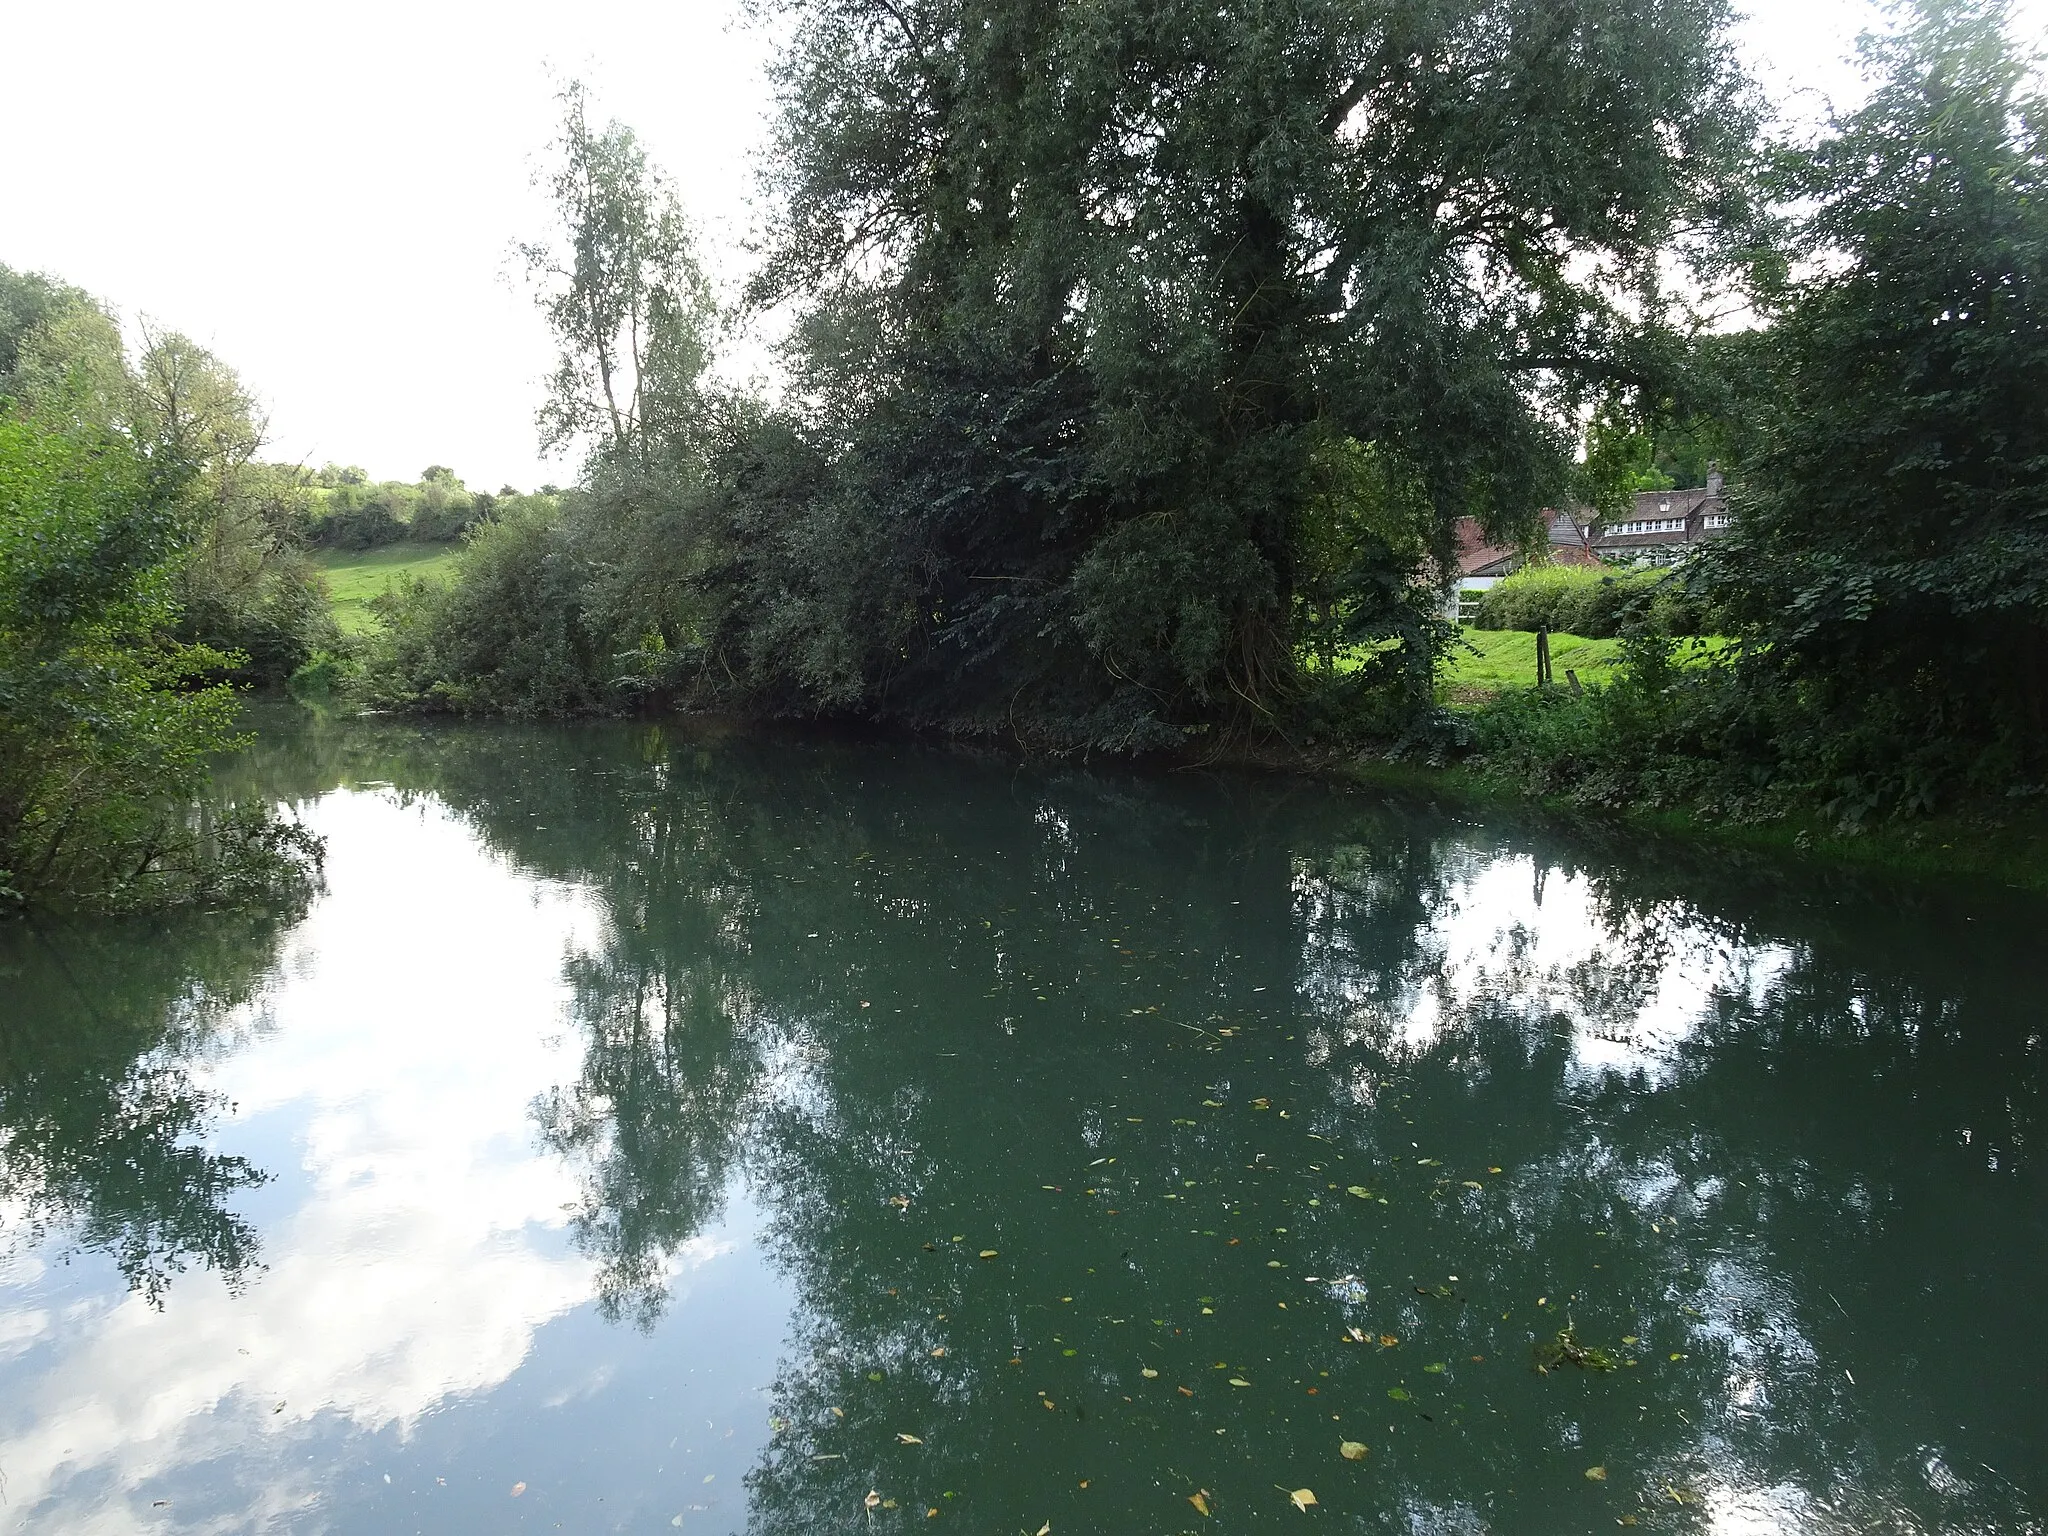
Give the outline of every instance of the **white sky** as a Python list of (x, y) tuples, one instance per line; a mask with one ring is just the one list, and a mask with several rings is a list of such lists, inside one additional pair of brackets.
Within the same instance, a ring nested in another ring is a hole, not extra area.
[[(103, 0), (90, 7), (15, 0), (0, 6), (8, 47), (0, 93), (0, 142), (8, 146), (7, 188), (0, 195), (0, 263), (58, 274), (137, 316), (192, 334), (235, 366), (271, 409), (272, 457), (363, 464), (375, 477), (409, 477), (438, 461), (482, 488), (573, 478), (573, 466), (538, 459), (533, 422), (550, 348), (508, 254), (513, 241), (541, 234), (545, 215), (530, 178), (554, 125), (548, 67), (592, 81), (602, 110), (631, 124), (673, 178), (724, 272), (737, 273), (766, 101), (763, 39), (738, 24), (736, 0), (582, 0), (578, 3), (363, 0), (346, 6), (258, 0)], [(1754, 0), (1743, 44), (1774, 93), (1844, 91), (1854, 78), (1840, 63), (1874, 12), (1867, 0)], [(2019, 0), (2032, 32), (2048, 34), (2048, 0)]]

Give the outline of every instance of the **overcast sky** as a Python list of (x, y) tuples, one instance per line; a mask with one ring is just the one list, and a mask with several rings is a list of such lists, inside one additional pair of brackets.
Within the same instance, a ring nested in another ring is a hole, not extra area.
[[(58, 274), (137, 316), (192, 334), (232, 363), (269, 406), (276, 459), (363, 464), (374, 476), (411, 478), (428, 463), (447, 463), (474, 486), (572, 479), (572, 466), (539, 460), (532, 421), (550, 348), (508, 253), (514, 240), (540, 234), (546, 214), (530, 181), (554, 125), (549, 69), (590, 80), (604, 112), (630, 122), (674, 181), (725, 270), (737, 272), (766, 100), (763, 39), (737, 22), (737, 0), (502, 0), (487, 6), (439, 0), (361, 0), (346, 7), (261, 0), (104, 0), (90, 7), (24, 3), (8, 18), (9, 68), (0, 95), (0, 140), (9, 146), (8, 184), (0, 196), (0, 263)], [(1854, 80), (1842, 61), (1875, 12), (1866, 0), (1755, 0), (1742, 44), (1775, 94), (1844, 92)], [(2043, 27), (2048, 0), (2021, 0), (2031, 29)]]

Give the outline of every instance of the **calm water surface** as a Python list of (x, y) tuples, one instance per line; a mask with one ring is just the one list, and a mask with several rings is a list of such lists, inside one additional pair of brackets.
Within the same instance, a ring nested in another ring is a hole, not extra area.
[(908, 748), (749, 740), (667, 728), (496, 729), (300, 724), (268, 737), (229, 776), (290, 803), (329, 840), (328, 891), (295, 923), (227, 919), (0, 932), (0, 1529), (45, 1532), (1088, 1532), (1295, 1531), (2040, 1532), (2048, 1505), (2048, 1227), (2042, 1167), (2047, 912), (2015, 897), (1865, 884), (1501, 826), (1289, 784), (1034, 770)]

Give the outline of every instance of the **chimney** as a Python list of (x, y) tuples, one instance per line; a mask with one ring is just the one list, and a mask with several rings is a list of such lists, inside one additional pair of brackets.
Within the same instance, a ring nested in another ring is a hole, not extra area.
[(1709, 498), (1718, 498), (1723, 494), (1724, 478), (1716, 461), (1710, 461), (1706, 481), (1706, 491)]

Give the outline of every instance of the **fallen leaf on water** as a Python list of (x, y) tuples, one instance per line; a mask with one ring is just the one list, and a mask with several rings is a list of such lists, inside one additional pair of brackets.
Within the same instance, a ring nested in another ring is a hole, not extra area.
[(1369, 1453), (1368, 1447), (1362, 1443), (1353, 1441), (1343, 1441), (1340, 1446), (1340, 1453), (1344, 1459), (1356, 1461), (1365, 1459)]
[(843, 1409), (834, 1405), (830, 1410), (834, 1416), (843, 1419), (845, 1415)]
[(928, 1507), (926, 1516), (929, 1519), (938, 1517), (939, 1511), (937, 1507)]
[(1442, 1374), (1446, 1371), (1446, 1366), (1444, 1362), (1434, 1362), (1427, 1364), (1424, 1368), (1425, 1372), (1431, 1374)]
[(1484, 1190), (1484, 1185), (1478, 1181), (1472, 1180), (1462, 1181), (1464, 1187), (1476, 1190)]
[(896, 1437), (898, 1442), (907, 1445), (920, 1445), (924, 1443), (919, 1438), (909, 1434), (899, 1432)]
[(1148, 1368), (1141, 1368), (1141, 1375), (1147, 1379), (1156, 1379), (1160, 1373), (1155, 1369), (1147, 1367)]
[(1040, 1529), (1035, 1536), (1050, 1536), (1051, 1528), (1048, 1520)]
[(890, 1198), (888, 1203), (900, 1209), (907, 1209), (911, 1202), (907, 1197), (899, 1195)]
[(509, 1493), (513, 1497), (521, 1497), (526, 1490), (527, 1486), (524, 1481), (514, 1483)]
[(998, 1256), (998, 1250), (989, 1249), (980, 1251), (979, 1257), (984, 1260), (989, 1260)]
[(1348, 1187), (1346, 1192), (1354, 1197), (1362, 1199), (1372, 1199), (1371, 1192), (1361, 1185), (1354, 1185)]
[(1182, 1386), (1175, 1389), (1182, 1395), (1192, 1397), (1194, 1394), (1191, 1389)]
[(1487, 1170), (1490, 1174), (1499, 1174), (1503, 1171), (1501, 1167), (1497, 1166), (1489, 1166)]
[(1229, 1384), (1234, 1387), (1241, 1388), (1248, 1388), (1252, 1385), (1248, 1381), (1237, 1377), (1233, 1377), (1229, 1379)]
[(1305, 1512), (1311, 1507), (1318, 1505), (1318, 1500), (1311, 1490), (1303, 1488), (1292, 1491), (1290, 1495), (1290, 1500), (1296, 1508)]
[(939, 1358), (944, 1357), (947, 1353), (947, 1349), (943, 1346), (934, 1348), (930, 1352), (930, 1357), (935, 1358)]
[(872, 1510), (880, 1506), (881, 1498), (878, 1492), (871, 1489), (864, 1499), (864, 1504), (867, 1509)]
[(1224, 1107), (1222, 1101), (1218, 1101), (1211, 1099), (1205, 1099), (1202, 1104), (1206, 1107)]
[(1382, 1348), (1396, 1347), (1399, 1341), (1397, 1336), (1390, 1334), (1381, 1334), (1378, 1341)]
[(1202, 1491), (1190, 1496), (1188, 1500), (1198, 1513), (1206, 1517), (1210, 1515), (1210, 1508), (1206, 1496), (1206, 1491)]
[(1595, 1466), (1587, 1469), (1584, 1474), (1586, 1479), (1598, 1482), (1604, 1482), (1608, 1476), (1605, 1466)]
[(884, 1380), (884, 1374), (878, 1370), (868, 1373), (867, 1380), (878, 1383)]
[(1403, 1388), (1395, 1387), (1388, 1390), (1387, 1394), (1390, 1399), (1403, 1402), (1410, 1401), (1412, 1396)]
[(1042, 1399), (1043, 1406), (1050, 1411), (1056, 1411), (1056, 1405), (1051, 1399)]

